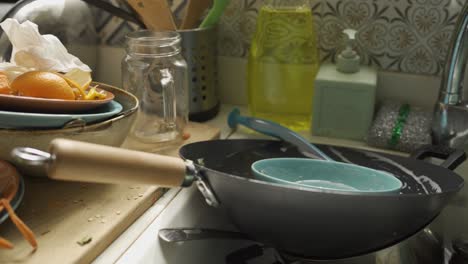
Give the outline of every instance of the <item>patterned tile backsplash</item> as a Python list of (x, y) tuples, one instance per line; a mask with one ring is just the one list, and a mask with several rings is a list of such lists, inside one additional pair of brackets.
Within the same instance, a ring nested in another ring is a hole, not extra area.
[[(382, 69), (409, 73), (430, 74), (440, 74), (443, 68), (451, 36), (459, 11), (466, 0), (312, 0), (312, 5), (316, 19), (316, 28), (320, 45), (320, 52), (322, 61), (334, 61), (337, 54), (343, 47), (341, 31), (346, 28), (352, 28), (358, 30), (357, 41), (357, 47), (362, 57), (363, 63), (376, 66)], [(249, 0), (232, 1), (221, 21), (219, 49), (221, 54), (228, 56), (247, 56), (251, 37), (255, 31), (256, 14), (262, 1)]]
[[(352, 28), (358, 30), (357, 41), (357, 48), (362, 57), (362, 62), (385, 70), (411, 73), (436, 75), (442, 72), (452, 33), (460, 9), (467, 0), (311, 0), (311, 5), (314, 11), (317, 35), (319, 42), (321, 60), (327, 62), (334, 61), (335, 57), (343, 47), (342, 30), (346, 28)], [(255, 31), (256, 21), (259, 7), (263, 4), (261, 0), (232, 0), (221, 19), (219, 27), (219, 53), (224, 56), (247, 57), (251, 39)], [(179, 18), (186, 0), (173, 0), (173, 9)], [(119, 44), (122, 34), (113, 33), (104, 39), (111, 44)], [(134, 25), (119, 25), (124, 31), (135, 30)], [(109, 30), (110, 26), (103, 24), (101, 31)], [(119, 4), (117, 0), (110, 0), (113, 4)]]

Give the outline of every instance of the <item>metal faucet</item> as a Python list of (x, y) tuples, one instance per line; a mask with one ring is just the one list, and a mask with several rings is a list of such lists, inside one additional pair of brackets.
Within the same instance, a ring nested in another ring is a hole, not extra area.
[(468, 2), (462, 9), (456, 25), (446, 63), (442, 78), (441, 86), (438, 101), (435, 106), (434, 117), (432, 127), (433, 140), (435, 144), (464, 149), (468, 146), (468, 103), (463, 101), (463, 83), (465, 70), (468, 57)]

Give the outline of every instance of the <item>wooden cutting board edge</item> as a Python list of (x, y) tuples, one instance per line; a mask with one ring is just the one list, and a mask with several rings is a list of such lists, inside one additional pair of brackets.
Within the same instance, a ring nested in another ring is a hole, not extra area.
[[(136, 220), (164, 194), (165, 189), (154, 186), (142, 187), (139, 191), (127, 186), (113, 185), (94, 185), (81, 189), (83, 184), (27, 178), (28, 185), (24, 203), (19, 209), (20, 217), (35, 231), (39, 244), (39, 249), (31, 254), (31, 248), (11, 223), (1, 224), (0, 236), (4, 236), (12, 241), (16, 246), (14, 250), (0, 250), (0, 262), (20, 264), (29, 263), (90, 263), (99, 255)], [(178, 150), (182, 145), (199, 141), (215, 139), (220, 138), (220, 129), (204, 124), (191, 122), (187, 126), (186, 131), (191, 134), (190, 138), (173, 148), (168, 148), (161, 154), (165, 154), (178, 156)], [(94, 237), (92, 242), (83, 246), (78, 246), (76, 241), (88, 233)], [(88, 218), (103, 213), (107, 216), (107, 223), (100, 223), (98, 218), (89, 223)], [(97, 194), (100, 199), (94, 201), (90, 196)], [(115, 210), (122, 208), (121, 214), (116, 215)], [(38, 200), (35, 193), (40, 193), (42, 197)], [(44, 188), (49, 188), (50, 192), (44, 192)], [(127, 143), (127, 147), (133, 147)], [(132, 200), (128, 201), (130, 195)]]

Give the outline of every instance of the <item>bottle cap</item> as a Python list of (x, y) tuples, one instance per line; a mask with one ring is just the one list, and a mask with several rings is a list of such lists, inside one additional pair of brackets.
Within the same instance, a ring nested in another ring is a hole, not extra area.
[(360, 71), (360, 56), (353, 50), (353, 46), (355, 41), (355, 38), (357, 31), (352, 29), (344, 29), (343, 32), (346, 38), (346, 48), (338, 55), (337, 62), (337, 70), (344, 73), (354, 73)]

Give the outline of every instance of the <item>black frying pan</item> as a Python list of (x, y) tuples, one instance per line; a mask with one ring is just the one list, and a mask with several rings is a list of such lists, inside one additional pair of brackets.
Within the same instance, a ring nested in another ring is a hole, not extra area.
[[(134, 182), (172, 186), (186, 186), (195, 182), (209, 204), (224, 210), (239, 230), (257, 240), (294, 256), (310, 259), (335, 259), (365, 254), (395, 244), (419, 231), (433, 220), (441, 211), (451, 197), (463, 187), (463, 179), (451, 171), (466, 158), (464, 152), (456, 151), (450, 154), (440, 151), (421, 151), (416, 158), (409, 158), (339, 147), (318, 146), (327, 154), (337, 161), (349, 162), (392, 173), (402, 181), (404, 186), (400, 194), (359, 194), (343, 192), (327, 192), (313, 189), (269, 183), (252, 179), (250, 165), (257, 160), (276, 157), (304, 157), (293, 146), (282, 142), (270, 140), (221, 140), (200, 142), (183, 146), (180, 151), (182, 159), (67, 140), (56, 140), (51, 143), (50, 155), (25, 149), (15, 149), (15, 155), (24, 162), (47, 163), (49, 177), (55, 179), (97, 182)], [(441, 167), (417, 159), (425, 156), (442, 157), (446, 159)]]
[[(384, 194), (362, 195), (343, 193), (329, 193), (308, 189), (302, 189), (253, 180), (250, 165), (260, 159), (279, 157), (304, 157), (297, 149), (279, 141), (261, 140), (221, 140), (191, 144), (182, 148), (180, 153), (183, 158), (195, 161), (202, 159), (203, 165), (200, 172), (214, 191), (220, 205), (240, 231), (290, 254), (310, 259), (344, 258), (372, 252), (397, 243), (421, 230), (437, 216), (451, 197), (463, 187), (463, 179), (447, 168), (453, 169), (465, 159), (464, 152), (457, 151), (450, 156), (440, 151), (425, 150), (418, 153), (416, 158), (409, 158), (339, 147), (318, 146), (320, 149), (337, 161), (348, 162), (392, 173), (405, 184), (400, 195)], [(443, 156), (446, 160), (445, 167), (437, 166), (416, 159), (429, 156)]]

